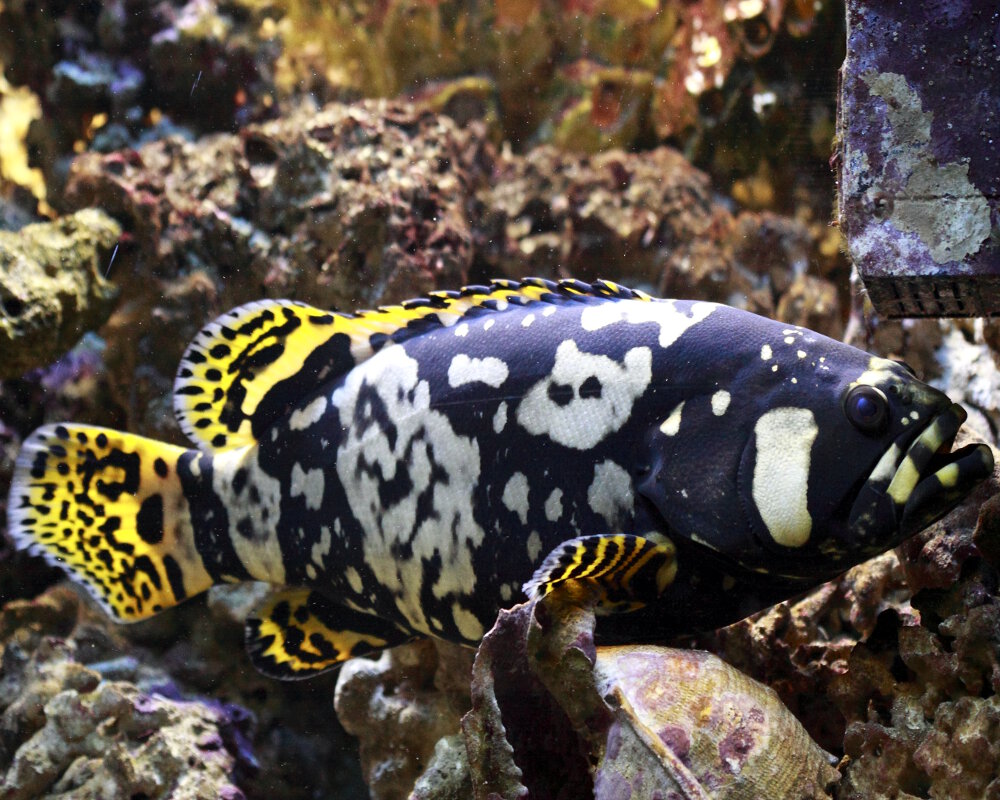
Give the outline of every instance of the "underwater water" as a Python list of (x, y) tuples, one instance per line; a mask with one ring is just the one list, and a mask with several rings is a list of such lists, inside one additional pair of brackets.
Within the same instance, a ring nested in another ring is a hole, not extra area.
[[(955, 448), (979, 441), (995, 448), (1000, 420), (999, 334), (992, 319), (887, 319), (872, 308), (838, 224), (838, 74), (845, 57), (847, 8), (829, 0), (306, 1), (87, 2), (0, 5), (0, 506), (0, 527), (10, 535), (21, 494), (9, 491), (22, 446), (37, 427), (57, 423), (103, 426), (186, 448), (199, 431), (175, 416), (175, 377), (190, 344), (211, 321), (244, 303), (286, 299), (348, 313), (498, 279), (611, 281), (653, 296), (727, 304), (901, 362), (969, 413)], [(495, 505), (508, 521), (481, 526), (511, 548), (452, 572), (456, 592), (495, 581), (506, 608), (495, 628), (458, 604), (439, 619), (428, 577), (419, 614), (401, 598), (377, 597), (387, 614), (422, 615), (480, 648), (428, 637), (360, 657), (309, 681), (280, 681), (256, 671), (244, 645), (246, 618), (273, 622), (273, 635), (299, 634), (298, 651), (322, 660), (326, 621), (313, 604), (298, 629), (259, 582), (224, 584), (141, 622), (118, 626), (80, 585), (4, 536), (0, 557), (0, 795), (11, 798), (322, 798), (651, 797), (674, 790), (692, 797), (987, 797), (999, 788), (1000, 548), (991, 476), (930, 528), (845, 572), (819, 564), (810, 589), (791, 580), (726, 606), (759, 612), (718, 631), (703, 631), (719, 594), (693, 586), (671, 613), (692, 626), (657, 638), (639, 614), (628, 632), (642, 645), (606, 648), (588, 604), (552, 599), (528, 606), (515, 567), (525, 549), (537, 568), (546, 557), (533, 520), (558, 519), (571, 495), (525, 478), (548, 451), (491, 444), (518, 416), (494, 395), (476, 454), (496, 461)], [(642, 358), (609, 345), (600, 362), (573, 361), (561, 340), (565, 371), (544, 396), (559, 406), (564, 390), (601, 399), (626, 391)], [(619, 504), (639, 495), (638, 479), (581, 446), (550, 472), (595, 475), (589, 505), (612, 524)], [(726, 363), (733, 383), (712, 387), (712, 414), (740, 413), (737, 346), (719, 336), (693, 372)], [(499, 362), (479, 352), (473, 384), (530, 374), (530, 357)], [(447, 429), (433, 426), (411, 451), (448, 453), (434, 474), (462, 475)], [(300, 431), (309, 393), (297, 383), (272, 413)], [(658, 539), (614, 543), (667, 562), (653, 582), (673, 584), (672, 555)], [(312, 503), (308, 471), (288, 482), (275, 506)], [(280, 575), (303, 577), (321, 539), (301, 548)], [(421, 577), (448, 565), (449, 540), (423, 553)], [(384, 339), (405, 326), (399, 310), (377, 320)], [(704, 497), (716, 491), (712, 468), (691, 471)], [(518, 318), (524, 339), (547, 343), (542, 325)], [(274, 451), (305, 458), (308, 440), (291, 439)], [(941, 24), (980, 24), (974, 20), (956, 4)], [(265, 507), (233, 490), (228, 510)], [(343, 568), (334, 582), (346, 592), (360, 573)], [(357, 463), (382, 457), (367, 439)], [(759, 575), (786, 578), (776, 557)], [(581, 379), (586, 368), (603, 377), (596, 390)], [(415, 557), (397, 547), (399, 575)], [(838, 465), (809, 484), (839, 481)], [(783, 444), (780, 425), (756, 430)], [(150, 593), (176, 589), (165, 575)], [(508, 476), (504, 459), (528, 465)], [(683, 547), (673, 570), (687, 573)]]

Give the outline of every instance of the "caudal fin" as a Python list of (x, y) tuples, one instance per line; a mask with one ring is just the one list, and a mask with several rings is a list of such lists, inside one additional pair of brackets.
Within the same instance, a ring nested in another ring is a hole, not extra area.
[(212, 582), (194, 545), (189, 510), (176, 469), (184, 449), (131, 434), (86, 425), (60, 424), (40, 427), (25, 442), (17, 460), (8, 503), (8, 529), (16, 544), (63, 568), (86, 587), (112, 616), (124, 623), (144, 619), (208, 588)]

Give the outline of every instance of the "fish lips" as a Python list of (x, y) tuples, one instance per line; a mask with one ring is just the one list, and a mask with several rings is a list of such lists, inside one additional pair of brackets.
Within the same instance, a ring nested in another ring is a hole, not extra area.
[[(967, 412), (959, 404), (952, 404), (933, 419), (908, 445), (895, 442), (877, 463), (852, 507), (848, 521), (850, 533), (879, 550), (910, 537), (939, 519), (958, 504), (977, 484), (992, 474), (994, 466), (992, 450), (985, 443), (970, 444), (953, 451), (951, 449), (959, 429), (967, 417)], [(893, 542), (878, 544), (879, 532), (883, 537), (886, 531), (896, 531)]]

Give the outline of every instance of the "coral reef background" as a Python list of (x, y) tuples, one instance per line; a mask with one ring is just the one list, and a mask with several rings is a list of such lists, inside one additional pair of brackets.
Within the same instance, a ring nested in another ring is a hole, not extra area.
[[(971, 424), (994, 445), (1000, 417), (1000, 327), (984, 321), (887, 322), (874, 316), (853, 279), (834, 219), (837, 72), (844, 50), (844, 7), (829, 0), (474, 0), (357, 0), (347, 3), (247, 0), (10, 2), (0, 10), (0, 505), (20, 443), (37, 424), (67, 418), (182, 442), (169, 402), (173, 375), (184, 347), (205, 322), (236, 304), (261, 297), (289, 297), (343, 310), (497, 277), (605, 277), (664, 295), (722, 301), (805, 326), (908, 363), (971, 409)], [(53, 570), (12, 550), (5, 538), (0, 554), (0, 797), (241, 798), (470, 797), (470, 771), (496, 762), (517, 740), (482, 741), (472, 765), (461, 718), (499, 678), (484, 666), (471, 690), (472, 653), (423, 642), (350, 664), (335, 678), (288, 685), (257, 676), (242, 654), (242, 620), (260, 587), (218, 589), (148, 623), (117, 628)], [(834, 798), (1000, 797), (1000, 533), (995, 480), (923, 535), (810, 594), (722, 631), (689, 640), (772, 687), (817, 743), (841, 760)]]

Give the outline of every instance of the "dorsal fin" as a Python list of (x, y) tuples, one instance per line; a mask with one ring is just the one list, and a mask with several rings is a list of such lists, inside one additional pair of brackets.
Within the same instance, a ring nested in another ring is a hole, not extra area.
[(302, 304), (281, 300), (266, 300), (240, 306), (205, 326), (190, 344), (181, 360), (174, 386), (174, 407), (180, 426), (192, 441), (204, 450), (215, 451), (241, 447), (256, 441), (261, 431), (283, 412), (286, 404), (299, 399), (326, 378), (353, 367), (348, 336), (338, 335), (337, 315)]
[(242, 447), (256, 442), (264, 430), (325, 382), (342, 375), (390, 341), (399, 342), (437, 326), (452, 326), (468, 313), (501, 311), (509, 305), (539, 301), (556, 302), (589, 297), (649, 300), (649, 296), (610, 282), (551, 281), (529, 278), (521, 281), (495, 280), (484, 286), (467, 286), (457, 291), (439, 291), (399, 304), (351, 314), (324, 311), (302, 303), (284, 300), (263, 300), (240, 306), (205, 326), (189, 346), (182, 359), (174, 386), (174, 406), (181, 428), (202, 450), (219, 451)]

